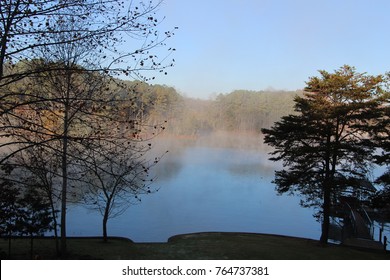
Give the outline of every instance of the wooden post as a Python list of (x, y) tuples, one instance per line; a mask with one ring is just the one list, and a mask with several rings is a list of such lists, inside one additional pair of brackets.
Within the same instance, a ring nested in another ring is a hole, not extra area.
[(386, 252), (387, 244), (387, 238), (388, 237), (384, 236), (384, 243), (383, 241), (384, 245), (384, 249)]

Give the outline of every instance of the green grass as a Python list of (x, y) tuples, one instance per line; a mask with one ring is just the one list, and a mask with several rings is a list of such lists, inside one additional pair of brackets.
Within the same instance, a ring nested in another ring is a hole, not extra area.
[[(110, 238), (109, 243), (104, 243), (98, 238), (69, 238), (67, 243), (70, 259), (124, 259), (128, 260), (135, 259), (178, 259), (182, 260), (189, 259), (260, 259), (291, 260), (320, 260), (345, 259), (349, 260), (358, 259), (390, 259), (390, 252), (361, 249), (337, 245), (331, 245), (323, 246), (314, 240), (272, 235), (236, 233), (200, 233), (173, 237), (166, 243), (134, 243), (124, 238)], [(44, 259), (50, 259), (55, 258), (55, 243), (53, 239), (47, 238), (34, 239), (34, 256)], [(29, 239), (17, 238), (12, 241), (12, 259), (26, 259), (30, 258), (29, 249)], [(2, 251), (8, 252), (8, 240), (0, 239), (0, 247)]]

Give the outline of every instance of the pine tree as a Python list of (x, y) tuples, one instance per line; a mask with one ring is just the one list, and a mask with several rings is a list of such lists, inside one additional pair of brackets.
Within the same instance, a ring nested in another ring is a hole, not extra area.
[(364, 73), (357, 73), (353, 67), (344, 66), (333, 73), (320, 71), (321, 77), (311, 77), (307, 83), (305, 96), (295, 98), (295, 114), (285, 116), (270, 129), (261, 129), (265, 135), (264, 142), (275, 148), (270, 160), (283, 162), (284, 169), (275, 172), (276, 190), (280, 193), (295, 193), (302, 196), (301, 204), (306, 207), (318, 207), (317, 217), (322, 221), (322, 232), (320, 241), (327, 244), (330, 221), (331, 207), (336, 202), (340, 195), (349, 195), (358, 189), (363, 188), (361, 182), (368, 180), (368, 176), (374, 159), (375, 146), (368, 132), (375, 119), (378, 115), (383, 101), (382, 97), (385, 91), (385, 80), (383, 76), (370, 76)]

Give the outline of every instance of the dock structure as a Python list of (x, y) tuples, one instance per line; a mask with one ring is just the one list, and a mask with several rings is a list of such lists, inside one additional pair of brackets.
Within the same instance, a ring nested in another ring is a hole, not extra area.
[(374, 240), (374, 226), (373, 222), (368, 214), (361, 204), (358, 200), (350, 197), (345, 197), (341, 199), (341, 204), (343, 205), (344, 213), (344, 222), (342, 232), (342, 236), (341, 240), (344, 245), (359, 247), (363, 248), (383, 250), (385, 247), (383, 243), (379, 241)]

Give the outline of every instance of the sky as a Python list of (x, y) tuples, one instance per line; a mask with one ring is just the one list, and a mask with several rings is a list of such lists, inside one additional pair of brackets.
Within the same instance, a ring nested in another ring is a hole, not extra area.
[(382, 74), (390, 70), (390, 1), (386, 0), (213, 0), (165, 0), (157, 15), (166, 17), (159, 28), (179, 27), (174, 36), (167, 43), (177, 50), (171, 57), (175, 59), (175, 66), (168, 69), (168, 75), (157, 76), (155, 82), (175, 87), (178, 92), (189, 97), (206, 99), (221, 93), (228, 93), (236, 89), (257, 90), (273, 89), (284, 90), (294, 90), (303, 89), (309, 77), (318, 76), (318, 70), (326, 70), (332, 72), (345, 64), (354, 66), (358, 72), (366, 72), (373, 75)]

